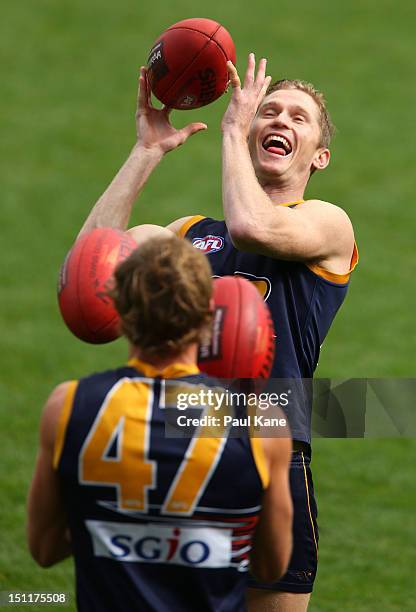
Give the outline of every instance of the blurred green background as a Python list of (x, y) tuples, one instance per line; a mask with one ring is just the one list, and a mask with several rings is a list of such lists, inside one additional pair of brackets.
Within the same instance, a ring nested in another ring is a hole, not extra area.
[[(0, 29), (0, 53), (3, 72), (0, 101), (1, 133), (1, 307), (0, 428), (1, 434), (0, 590), (74, 590), (71, 560), (48, 570), (38, 569), (27, 553), (24, 533), (26, 492), (34, 464), (40, 410), (51, 388), (60, 381), (118, 364), (126, 358), (123, 341), (100, 347), (86, 345), (72, 337), (59, 317), (56, 300), (56, 277), (62, 261), (89, 210), (123, 162), (134, 142), (134, 118), (138, 71), (156, 37), (170, 24), (187, 17), (208, 17), (220, 21), (234, 36), (240, 73), (251, 50), (269, 59), (269, 73), (275, 77), (304, 78), (324, 91), (337, 129), (330, 169), (312, 179), (307, 195), (337, 203), (346, 209), (354, 222), (361, 258), (346, 301), (333, 326), (323, 348), (318, 375), (328, 377), (411, 377), (415, 371), (416, 337), (414, 330), (414, 240), (416, 213), (413, 198), (416, 84), (414, 78), (416, 4), (401, 0), (353, 0), (347, 3), (318, 0), (245, 2), (189, 1), (142, 3), (131, 0), (119, 0), (116, 4), (89, 0), (29, 0), (4, 4)], [(411, 528), (416, 500), (413, 463), (415, 441), (400, 440), (316, 440), (313, 461), (320, 512), (321, 544), (319, 571), (311, 611), (414, 610)], [(149, 181), (131, 221), (163, 224), (189, 213), (221, 216), (220, 121), (227, 104), (226, 97), (198, 111), (173, 113), (173, 123), (178, 127), (192, 120), (205, 120), (210, 128), (164, 159)]]

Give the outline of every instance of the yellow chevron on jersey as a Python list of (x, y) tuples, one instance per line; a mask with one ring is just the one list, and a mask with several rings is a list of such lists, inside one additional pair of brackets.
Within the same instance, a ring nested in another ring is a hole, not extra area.
[(253, 283), (256, 288), (265, 301), (267, 300), (270, 295), (271, 291), (271, 281), (265, 276), (259, 276), (245, 272), (235, 271), (233, 275), (239, 276), (248, 280)]

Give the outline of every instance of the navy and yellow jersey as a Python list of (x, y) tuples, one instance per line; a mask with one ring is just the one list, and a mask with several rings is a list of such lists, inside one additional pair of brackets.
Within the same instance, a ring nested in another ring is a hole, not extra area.
[(76, 572), (78, 610), (92, 612), (119, 611), (239, 611), (245, 609), (245, 592), (252, 534), (258, 519), (263, 491), (268, 483), (268, 473), (260, 441), (239, 430), (239, 437), (232, 437), (232, 428), (214, 437), (166, 436), (166, 412), (176, 410), (178, 393), (199, 393), (201, 388), (213, 388), (215, 381), (200, 373), (195, 366), (173, 365), (160, 372), (137, 359), (131, 359), (125, 367), (90, 376), (70, 384), (58, 427), (53, 462), (60, 477), (65, 508), (71, 533)]
[[(196, 216), (189, 219), (179, 231), (179, 235), (191, 241), (194, 246), (206, 254), (209, 259), (214, 276), (239, 275), (253, 282), (261, 293), (270, 308), (276, 331), (276, 352), (271, 377), (277, 379), (311, 379), (318, 363), (320, 348), (335, 316), (346, 296), (350, 275), (358, 260), (358, 253), (355, 245), (349, 272), (343, 275), (331, 273), (318, 266), (294, 261), (281, 260), (257, 254), (238, 251), (232, 244), (225, 222), (201, 216)], [(311, 413), (311, 405), (312, 401), (309, 386), (305, 384), (305, 389), (297, 392), (296, 396), (303, 399), (293, 405), (288, 413), (292, 434), (294, 439), (310, 443)], [(302, 201), (286, 204), (292, 207)]]

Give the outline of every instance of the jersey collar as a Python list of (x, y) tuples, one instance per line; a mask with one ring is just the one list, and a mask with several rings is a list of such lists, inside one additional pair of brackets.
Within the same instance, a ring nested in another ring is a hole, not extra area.
[(306, 201), (302, 199), (294, 201), (290, 202), (283, 203), (277, 204), (275, 205), (278, 206), (286, 206), (284, 207), (294, 206), (305, 202)]
[(141, 360), (135, 357), (128, 360), (128, 365), (135, 368), (146, 376), (152, 378), (158, 377), (166, 379), (182, 377), (201, 373), (196, 364), (191, 364), (173, 363), (161, 370), (152, 365)]

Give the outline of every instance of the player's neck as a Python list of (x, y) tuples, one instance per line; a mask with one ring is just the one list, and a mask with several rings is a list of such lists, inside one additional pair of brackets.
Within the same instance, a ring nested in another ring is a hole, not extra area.
[(272, 201), (276, 205), (302, 201), (304, 198), (304, 194), (309, 178), (310, 177), (301, 176), (290, 176), (257, 177), (262, 188)]
[(181, 351), (167, 356), (160, 356), (150, 355), (139, 348), (132, 345), (129, 346), (129, 359), (133, 358), (137, 358), (146, 363), (151, 365), (159, 370), (163, 370), (170, 365), (177, 363), (188, 365), (197, 365), (198, 346), (195, 342)]
[(298, 187), (290, 188), (284, 186), (280, 187), (272, 184), (266, 184), (261, 186), (275, 205), (286, 204), (290, 202), (298, 202), (304, 200), (304, 187), (296, 188)]

